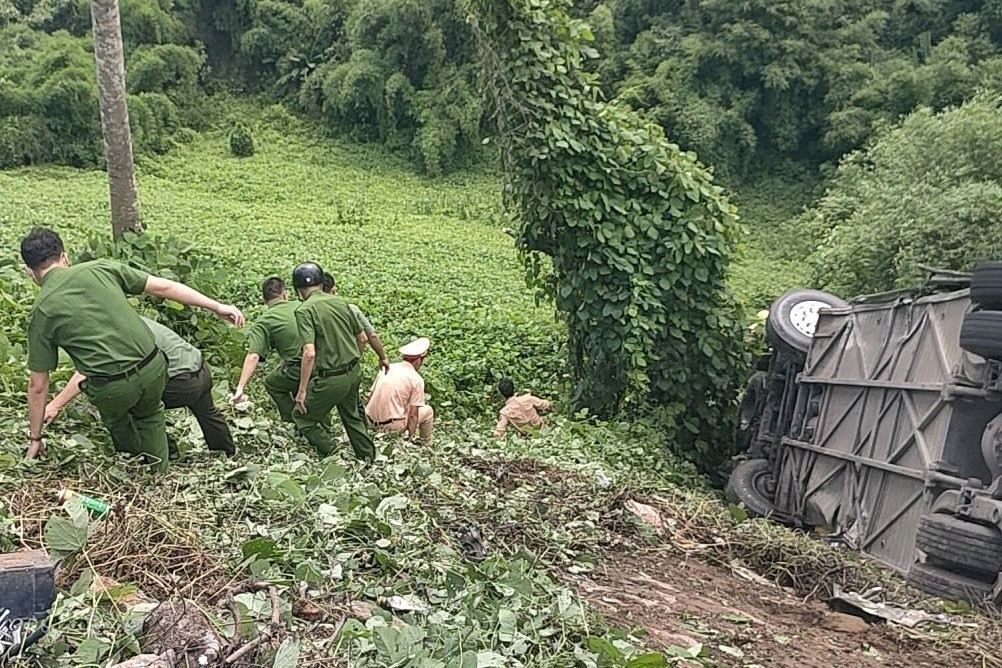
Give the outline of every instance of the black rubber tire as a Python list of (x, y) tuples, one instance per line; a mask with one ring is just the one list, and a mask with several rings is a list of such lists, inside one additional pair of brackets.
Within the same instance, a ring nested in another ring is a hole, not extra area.
[(772, 500), (763, 485), (772, 475), (772, 466), (766, 459), (749, 459), (741, 462), (734, 468), (725, 487), (725, 496), (732, 504), (743, 504), (750, 515), (760, 517), (767, 517), (773, 513), (774, 508)]
[(813, 336), (798, 329), (791, 318), (791, 314), (796, 306), (803, 302), (814, 301), (826, 304), (831, 308), (846, 307), (846, 302), (831, 294), (815, 290), (799, 290), (786, 293), (774, 301), (769, 310), (769, 314), (766, 325), (766, 336), (770, 343), (775, 347), (786, 350), (801, 356), (806, 354)]
[(990, 576), (993, 581), (1002, 569), (1002, 533), (995, 527), (986, 526), (967, 521), (961, 518), (945, 514), (924, 515), (920, 520), (915, 545), (926, 554), (928, 563), (955, 571)]
[(920, 590), (946, 600), (957, 601), (966, 601), (973, 604), (979, 604), (984, 602), (992, 596), (994, 583), (984, 581), (961, 575), (925, 564), (916, 563), (911, 566), (907, 578), (908, 583)]
[(989, 261), (980, 264), (975, 268), (971, 278), (970, 293), (971, 301), (983, 310), (1002, 310), (1002, 261)]
[(960, 347), (969, 352), (987, 359), (1002, 360), (1002, 311), (977, 311), (965, 314), (960, 333)]
[(768, 373), (764, 371), (757, 371), (748, 379), (739, 410), (739, 419), (735, 441), (738, 453), (745, 452), (753, 442), (760, 423), (761, 413), (757, 410), (760, 402), (767, 391)]

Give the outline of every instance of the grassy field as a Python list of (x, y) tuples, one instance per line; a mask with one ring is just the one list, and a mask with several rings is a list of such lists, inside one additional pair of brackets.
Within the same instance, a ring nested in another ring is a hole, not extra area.
[[(288, 278), (297, 263), (314, 259), (335, 276), (342, 294), (359, 305), (379, 330), (391, 350), (418, 335), (432, 338), (436, 363), (427, 367), (435, 403), (460, 403), (464, 414), (487, 402), (490, 387), (502, 373), (539, 391), (552, 393), (561, 387), (560, 334), (549, 307), (537, 307), (525, 284), (511, 238), (504, 234), (498, 177), (468, 173), (445, 180), (425, 180), (384, 152), (315, 139), (315, 130), (274, 112), (260, 121), (257, 155), (246, 159), (231, 158), (222, 133), (155, 161), (143, 162), (138, 175), (143, 220), (150, 234), (176, 237), (193, 242), (235, 268), (224, 282), (228, 292), (217, 297), (233, 300), (252, 316), (258, 310), (260, 280), (273, 273)], [(108, 228), (107, 185), (102, 172), (43, 168), (0, 173), (0, 241), (14, 253), (18, 237), (32, 225), (50, 225), (64, 234), (68, 245), (79, 247), (88, 233)]]
[[(560, 327), (527, 289), (499, 207), (499, 178), (486, 173), (425, 180), (384, 152), (329, 141), (275, 109), (256, 113), (258, 153), (250, 159), (233, 159), (220, 132), (139, 167), (143, 217), (151, 234), (190, 240), (219, 263), (218, 296), (258, 313), (256, 287), (267, 274), (286, 275), (300, 260), (316, 259), (337, 277), (343, 293), (365, 309), (392, 349), (418, 334), (432, 337), (434, 348), (424, 371), (441, 421), (434, 450), (382, 437), (379, 460), (369, 468), (339, 455), (321, 462), (276, 416), (256, 383), (253, 404), (240, 410), (225, 406), (240, 452), (238, 461), (219, 460), (205, 451), (193, 419), (175, 411), (170, 419), (185, 456), (164, 478), (152, 479), (136, 464), (107, 453), (107, 437), (84, 401), (72, 406), (49, 429), (48, 453), (41, 461), (23, 462), (24, 409), (23, 319), (33, 292), (14, 267), (17, 238), (33, 224), (53, 225), (76, 249), (109, 227), (104, 174), (48, 167), (0, 173), (0, 240), (9, 255), (0, 266), (0, 551), (42, 546), (61, 561), (49, 633), (27, 662), (35, 666), (106, 666), (140, 651), (143, 619), (161, 600), (189, 599), (204, 611), (230, 650), (270, 629), (272, 586), (280, 605), (273, 637), (234, 665), (450, 668), (608, 666), (624, 667), (778, 665), (790, 657), (827, 658), (832, 646), (871, 667), (872, 646), (820, 633), (798, 617), (759, 628), (757, 620), (768, 615), (759, 586), (732, 574), (740, 563), (787, 587), (783, 604), (795, 608), (836, 582), (860, 590), (878, 582), (900, 593), (900, 582), (804, 536), (747, 517), (706, 489), (691, 467), (664, 454), (660, 434), (645, 425), (554, 419), (545, 439), (494, 441), (489, 431), (500, 400), (490, 389), (500, 374), (513, 375), (520, 386), (560, 399), (565, 388)], [(772, 229), (796, 209), (797, 185), (777, 189), (786, 196), (747, 198), (753, 231), (732, 276), (751, 310), (774, 291), (798, 285), (795, 257), (779, 241), (789, 228)], [(972, 665), (995, 640), (933, 635), (930, 643), (964, 641), (940, 663), (937, 646), (912, 638), (907, 648), (931, 660), (921, 665)], [(116, 504), (117, 513), (103, 520), (89, 518), (80, 506), (57, 507), (53, 493), (64, 485)], [(891, 633), (868, 636), (894, 665), (905, 652)], [(236, 357), (214, 369), (221, 398), (236, 372)], [(638, 508), (651, 508), (663, 523), (655, 529), (637, 517)], [(602, 589), (611, 572), (637, 581)]]

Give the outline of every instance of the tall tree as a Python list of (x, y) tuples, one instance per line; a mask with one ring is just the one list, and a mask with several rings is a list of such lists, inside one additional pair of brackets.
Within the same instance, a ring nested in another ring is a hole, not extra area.
[(142, 232), (142, 227), (139, 217), (139, 205), (134, 170), (132, 139), (126, 97), (124, 54), (118, 0), (91, 0), (92, 25), (97, 74), (102, 131), (109, 184), (113, 236), (119, 239), (127, 230)]

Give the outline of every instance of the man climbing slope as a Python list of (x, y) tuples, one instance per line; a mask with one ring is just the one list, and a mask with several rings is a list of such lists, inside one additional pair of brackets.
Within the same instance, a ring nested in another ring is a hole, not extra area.
[[(353, 303), (347, 304), (361, 324), (365, 335), (365, 341), (359, 345), (360, 353), (363, 355), (367, 344), (371, 346), (378, 357), (380, 365), (384, 372), (388, 371), (389, 367), (389, 362), (378, 333), (367, 317), (362, 312), (358, 306)], [(338, 292), (337, 286), (331, 274), (325, 272), (323, 287), (325, 293), (337, 296)]]
[(322, 457), (332, 454), (337, 445), (329, 430), (330, 414), (336, 407), (356, 457), (371, 462), (375, 457), (374, 444), (358, 411), (358, 394), (360, 379), (360, 348), (365, 335), (362, 326), (344, 299), (323, 292), (323, 271), (316, 263), (302, 263), (293, 271), (293, 285), (302, 301), (295, 313), (303, 348), (298, 390), (295, 397), (296, 413), (293, 418), (298, 429), (316, 449)]
[[(168, 327), (145, 317), (140, 317), (154, 335), (156, 347), (164, 354), (167, 361), (167, 382), (161, 398), (166, 409), (185, 407), (190, 410), (198, 422), (209, 450), (225, 452), (229, 456), (235, 455), (235, 448), (231, 433), (223, 415), (215, 405), (212, 398), (213, 381), (210, 373), (205, 367), (204, 360), (201, 352)], [(49, 423), (58, 416), (62, 409), (81, 393), (81, 384), (87, 377), (76, 371), (66, 386), (45, 408), (45, 422)], [(173, 440), (168, 435), (169, 451)]]
[(285, 283), (280, 277), (270, 277), (262, 283), (262, 298), (267, 307), (266, 312), (254, 321), (248, 330), (248, 351), (245, 357), (240, 377), (230, 402), (236, 404), (246, 400), (245, 389), (261, 360), (274, 351), (280, 361), (264, 380), (265, 389), (276, 405), (282, 421), (293, 422), (294, 396), (298, 388), (300, 371), (300, 358), (302, 346), (295, 316), (298, 303), (289, 301)]
[(75, 366), (88, 380), (84, 391), (101, 416), (117, 451), (143, 455), (155, 471), (165, 471), (168, 465), (164, 407), (161, 397), (167, 380), (167, 363), (155, 344), (154, 336), (129, 304), (125, 295), (145, 293), (213, 311), (219, 318), (241, 327), (245, 320), (237, 307), (219, 303), (188, 287), (111, 260), (102, 259), (71, 266), (60, 236), (49, 228), (35, 227), (21, 240), (20, 253), (31, 277), (41, 288), (28, 319), (28, 365), (30, 372), (28, 391), (29, 425), (27, 458), (35, 458), (44, 448), (42, 429), (50, 374), (58, 365), (58, 349), (63, 347)]

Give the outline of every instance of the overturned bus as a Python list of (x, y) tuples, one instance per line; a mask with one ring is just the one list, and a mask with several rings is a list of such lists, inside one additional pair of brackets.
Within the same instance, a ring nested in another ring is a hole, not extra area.
[(928, 279), (921, 289), (860, 297), (847, 303), (821, 291), (791, 291), (774, 302), (765, 328), (770, 351), (760, 359), (744, 393), (737, 438), (744, 455), (730, 476), (725, 493), (731, 501), (743, 503), (750, 512), (803, 528), (824, 527), (854, 549), (904, 574), (915, 587), (946, 599), (998, 602), (1002, 593), (1002, 321), (1002, 261), (982, 264), (971, 274), (928, 270)]

